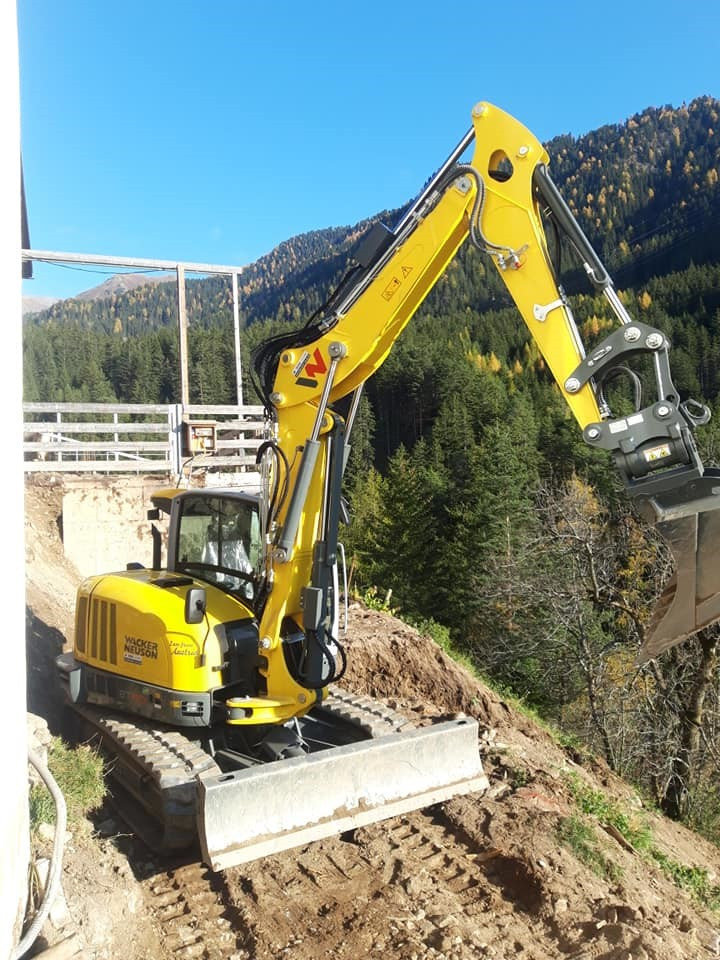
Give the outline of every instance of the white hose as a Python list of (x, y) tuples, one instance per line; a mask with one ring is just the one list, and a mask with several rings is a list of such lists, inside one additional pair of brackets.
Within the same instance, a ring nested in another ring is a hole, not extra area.
[(51, 861), (42, 902), (39, 909), (30, 926), (12, 953), (9, 960), (20, 960), (34, 943), (43, 925), (56, 896), (60, 879), (62, 863), (62, 856), (65, 838), (67, 815), (65, 799), (50, 771), (34, 751), (29, 750), (28, 759), (47, 787), (55, 803), (56, 815), (56, 823)]

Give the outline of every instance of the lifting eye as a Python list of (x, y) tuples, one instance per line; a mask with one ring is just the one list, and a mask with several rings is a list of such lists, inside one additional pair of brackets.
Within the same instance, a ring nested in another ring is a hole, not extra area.
[(505, 151), (500, 149), (495, 151), (490, 158), (488, 169), (488, 173), (491, 178), (498, 182), (505, 182), (512, 177), (514, 170), (513, 166), (508, 156)]

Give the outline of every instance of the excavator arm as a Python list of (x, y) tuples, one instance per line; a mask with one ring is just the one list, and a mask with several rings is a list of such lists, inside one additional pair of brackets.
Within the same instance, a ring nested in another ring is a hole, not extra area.
[[(263, 499), (273, 505), (266, 517), (266, 596), (259, 630), (267, 654), (269, 687), (279, 679), (278, 699), (289, 698), (288, 710), (297, 711), (297, 695), (312, 703), (343, 670), (343, 654), (337, 638), (337, 527), (341, 509), (340, 486), (348, 443), (363, 384), (378, 369), (409, 320), (467, 238), (491, 257), (588, 443), (611, 452), (630, 495), (670, 543), (677, 573), (664, 595), (639, 657), (646, 660), (720, 617), (720, 574), (712, 554), (720, 538), (720, 474), (703, 468), (693, 438), (694, 428), (709, 419), (708, 409), (691, 401), (682, 404), (670, 376), (667, 337), (660, 331), (631, 319), (606, 271), (548, 174), (549, 156), (540, 142), (518, 121), (493, 105), (479, 102), (472, 111), (472, 127), (392, 230), (378, 223), (362, 241), (356, 253), (357, 264), (325, 306), (301, 329), (263, 343), (254, 358), (259, 389), (277, 429), (264, 451), (265, 471), (274, 490)], [(543, 222), (548, 220), (570, 241), (591, 283), (604, 294), (620, 326), (587, 356), (566, 296), (556, 277)], [(603, 388), (630, 362), (650, 356), (655, 378), (656, 400), (626, 417), (614, 417)], [(291, 632), (301, 637), (295, 662), (279, 655)], [(336, 411), (347, 396), (350, 408), (343, 418)]]

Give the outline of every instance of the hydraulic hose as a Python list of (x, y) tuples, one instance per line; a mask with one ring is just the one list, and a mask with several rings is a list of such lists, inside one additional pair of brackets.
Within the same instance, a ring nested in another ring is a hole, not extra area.
[(28, 750), (28, 758), (48, 789), (55, 803), (56, 815), (56, 823), (52, 854), (48, 877), (41, 905), (32, 922), (11, 955), (10, 960), (22, 960), (34, 943), (45, 921), (57, 894), (61, 873), (67, 818), (67, 811), (64, 797), (50, 771), (33, 750)]

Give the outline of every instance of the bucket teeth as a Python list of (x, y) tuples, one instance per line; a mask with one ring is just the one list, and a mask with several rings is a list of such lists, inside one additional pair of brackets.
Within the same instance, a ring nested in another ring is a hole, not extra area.
[(657, 523), (658, 530), (668, 543), (675, 565), (675, 571), (658, 600), (647, 631), (646, 638), (638, 654), (637, 662), (641, 664), (657, 656), (698, 631), (720, 620), (720, 510), (711, 510)]

